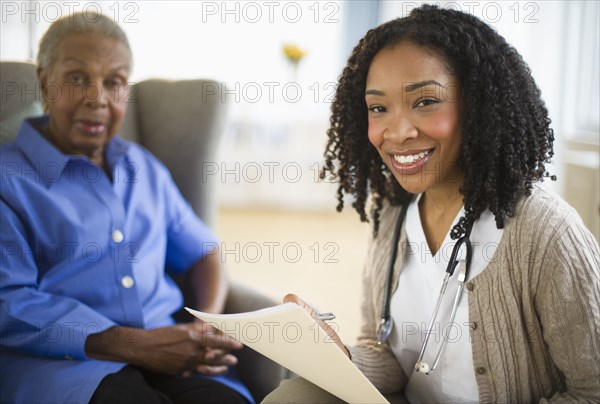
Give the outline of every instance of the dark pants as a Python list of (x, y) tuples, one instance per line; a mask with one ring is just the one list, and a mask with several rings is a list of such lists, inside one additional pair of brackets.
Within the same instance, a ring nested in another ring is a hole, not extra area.
[(151, 404), (164, 404), (168, 403), (185, 404), (190, 403), (247, 404), (246, 400), (234, 390), (216, 381), (205, 378), (196, 377), (182, 378), (153, 373), (134, 366), (128, 365), (116, 373), (107, 375), (101, 382), (90, 400), (90, 404), (146, 403)]

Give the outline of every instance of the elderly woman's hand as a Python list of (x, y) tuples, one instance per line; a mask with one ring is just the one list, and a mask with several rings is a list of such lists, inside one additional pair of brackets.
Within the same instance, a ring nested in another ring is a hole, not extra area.
[(154, 372), (172, 375), (180, 375), (186, 377), (196, 373), (215, 375), (226, 373), (229, 366), (237, 364), (237, 358), (228, 352), (242, 348), (242, 344), (227, 336), (208, 324), (198, 322), (148, 330), (119, 327), (114, 327), (101, 333), (90, 335), (86, 342), (86, 352), (88, 356), (97, 359), (122, 361)]
[(317, 318), (319, 314), (313, 307), (308, 304), (295, 294), (288, 294), (283, 298), (284, 303), (292, 302), (297, 304), (306, 310), (310, 316), (314, 318), (325, 332), (329, 340), (335, 342), (337, 346), (341, 349), (344, 354), (350, 358), (351, 356), (348, 349), (343, 343), (333, 328), (326, 322)]

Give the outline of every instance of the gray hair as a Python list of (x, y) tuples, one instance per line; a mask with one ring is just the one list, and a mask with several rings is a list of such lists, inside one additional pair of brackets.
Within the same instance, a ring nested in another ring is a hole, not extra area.
[(53, 22), (42, 38), (40, 42), (37, 60), (39, 67), (45, 70), (50, 70), (56, 61), (56, 51), (61, 42), (67, 37), (76, 34), (94, 33), (113, 38), (122, 43), (128, 51), (131, 59), (132, 52), (125, 32), (114, 22), (109, 18), (99, 13), (86, 11), (65, 16)]

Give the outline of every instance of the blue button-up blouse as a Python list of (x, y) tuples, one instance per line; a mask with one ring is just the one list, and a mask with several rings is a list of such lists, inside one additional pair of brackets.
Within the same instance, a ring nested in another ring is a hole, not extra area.
[(164, 165), (140, 146), (115, 136), (106, 147), (105, 157), (112, 179), (86, 157), (65, 155), (45, 139), (36, 128), (47, 123), (48, 117), (25, 120), (14, 142), (1, 147), (0, 233), (0, 402), (87, 402), (103, 377), (124, 367), (123, 363), (89, 360), (84, 351), (86, 336), (120, 325), (149, 329), (173, 324), (172, 314), (182, 306), (182, 293), (166, 272), (180, 274), (217, 245), (216, 238), (194, 213), (182, 196)]

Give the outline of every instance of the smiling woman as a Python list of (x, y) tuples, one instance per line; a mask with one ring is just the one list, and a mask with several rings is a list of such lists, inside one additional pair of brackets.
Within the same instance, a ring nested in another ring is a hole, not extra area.
[[(334, 333), (328, 333), (364, 374), (391, 402), (539, 402), (571, 400), (600, 401), (600, 317), (600, 254), (598, 245), (575, 211), (559, 197), (536, 183), (547, 177), (546, 166), (553, 154), (553, 132), (539, 89), (519, 54), (489, 26), (468, 13), (425, 5), (405, 16), (368, 31), (355, 47), (342, 74), (332, 108), (324, 174), (332, 173), (339, 179), (338, 210), (343, 209), (345, 192), (356, 198), (352, 205), (363, 221), (371, 221), (372, 236), (369, 240), (363, 277), (362, 324), (356, 346), (345, 347)], [(264, 402), (338, 402), (335, 397), (302, 379), (292, 379), (266, 398)], [(286, 297), (306, 306), (297, 296)]]
[(412, 194), (419, 194), (426, 191), (431, 196), (422, 202), (436, 204), (436, 200), (445, 199), (449, 203), (443, 210), (423, 216), (430, 219), (423, 224), (431, 231), (426, 231), (429, 247), (434, 255), (443, 241), (452, 221), (462, 206), (462, 198), (458, 192), (463, 183), (458, 166), (461, 136), (460, 115), (460, 105), (456, 95), (444, 89), (457, 87), (457, 79), (448, 72), (443, 60), (411, 42), (404, 41), (383, 49), (373, 59), (367, 76), (365, 98), (368, 109), (368, 138), (401, 187)]

